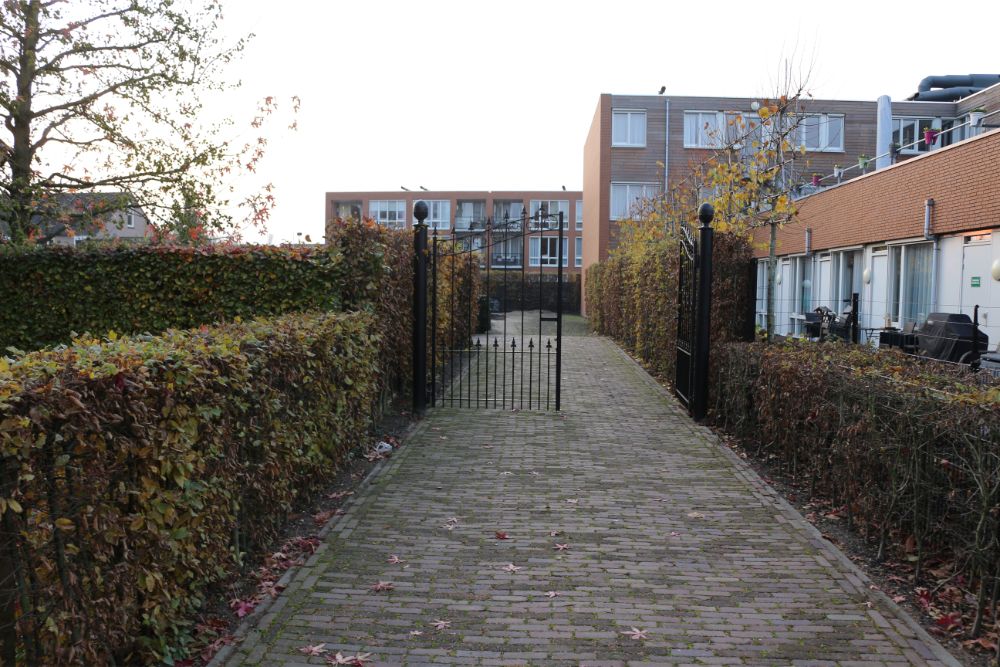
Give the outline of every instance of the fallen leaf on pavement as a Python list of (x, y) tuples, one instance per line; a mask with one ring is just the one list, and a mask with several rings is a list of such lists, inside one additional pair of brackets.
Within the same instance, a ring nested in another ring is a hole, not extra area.
[(622, 631), (621, 634), (625, 635), (635, 640), (648, 639), (646, 632), (648, 631), (641, 630), (637, 628), (633, 627), (628, 631)]

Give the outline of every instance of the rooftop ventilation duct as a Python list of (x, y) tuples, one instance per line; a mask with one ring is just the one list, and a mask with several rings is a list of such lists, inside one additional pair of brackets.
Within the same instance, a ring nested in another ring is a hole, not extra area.
[(918, 92), (911, 96), (908, 100), (917, 101), (955, 101), (973, 94), (993, 85), (1000, 83), (1000, 74), (971, 74), (967, 75), (956, 75), (928, 76), (921, 81), (918, 86)]

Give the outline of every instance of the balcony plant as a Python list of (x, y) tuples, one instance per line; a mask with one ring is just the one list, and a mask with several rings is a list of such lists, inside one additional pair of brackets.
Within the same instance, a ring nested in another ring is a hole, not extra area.
[(928, 127), (924, 127), (923, 130), (924, 138), (924, 142), (928, 149), (933, 145), (939, 133), (939, 130)]
[(858, 165), (862, 172), (865, 172), (869, 164), (870, 160), (869, 156), (861, 153), (858, 157)]

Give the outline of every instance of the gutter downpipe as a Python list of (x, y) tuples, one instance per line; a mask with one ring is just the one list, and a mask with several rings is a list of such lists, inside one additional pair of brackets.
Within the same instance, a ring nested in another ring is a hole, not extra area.
[(938, 268), (939, 236), (931, 233), (931, 227), (933, 210), (935, 203), (933, 198), (925, 199), (924, 224), (923, 234), (925, 239), (933, 241), (932, 258), (932, 284), (931, 303), (929, 312), (937, 312), (938, 290)]

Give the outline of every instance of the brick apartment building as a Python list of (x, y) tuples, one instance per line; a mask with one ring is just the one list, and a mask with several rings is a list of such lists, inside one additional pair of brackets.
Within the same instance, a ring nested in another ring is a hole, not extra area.
[(564, 213), (563, 268), (569, 273), (579, 273), (583, 260), (583, 232), (585, 228), (581, 191), (555, 191), (397, 191), (329, 192), (325, 195), (325, 219), (370, 217), (379, 224), (398, 229), (411, 228), (414, 223), (413, 208), (416, 201), (425, 201), (429, 209), (428, 225), (431, 233), (455, 238), (469, 247), (483, 247), (488, 220), (494, 240), (489, 259), (491, 269), (514, 269), (531, 268), (546, 273), (557, 271), (559, 229), (553, 224), (545, 231), (527, 233), (518, 222), (524, 215), (533, 216), (542, 208), (552, 214)]
[[(584, 146), (583, 200), (585, 218), (592, 223), (585, 227), (583, 269), (606, 258), (616, 244), (617, 221), (626, 217), (636, 201), (656, 194), (690, 174), (691, 167), (707, 159), (727, 130), (727, 121), (738, 113), (753, 119), (753, 98), (602, 94)], [(957, 101), (892, 101), (886, 96), (877, 101), (809, 100), (801, 104), (806, 115), (800, 127), (798, 140), (807, 152), (797, 167), (800, 180), (808, 185), (813, 173), (824, 175), (823, 185), (836, 182), (831, 177), (836, 167), (856, 169), (845, 176), (859, 175), (856, 166), (860, 155), (874, 157), (887, 153), (890, 143), (905, 147), (896, 155), (899, 161), (952, 145), (967, 137), (965, 124), (972, 110), (984, 107), (992, 111), (1000, 101), (1000, 86), (995, 86)], [(940, 131), (931, 146), (921, 140), (925, 126)], [(892, 163), (887, 155), (872, 163), (870, 169)], [(802, 194), (810, 191), (806, 184)]]
[[(1000, 129), (989, 129), (988, 124), (1000, 125), (1000, 114), (988, 117), (985, 132), (952, 145), (817, 192), (800, 201), (798, 219), (778, 231), (775, 301), (776, 334), (802, 335), (805, 314), (822, 305), (842, 313), (853, 292), (859, 294), (862, 337), (877, 337), (876, 330), (888, 327), (904, 328), (924, 322), (930, 312), (966, 313), (971, 317), (977, 304), (981, 325), (994, 349), (1000, 338)], [(757, 322), (764, 327), (766, 319), (766, 230), (759, 230), (755, 242), (758, 270)], [(1000, 110), (1000, 86), (995, 87), (991, 104)]]

